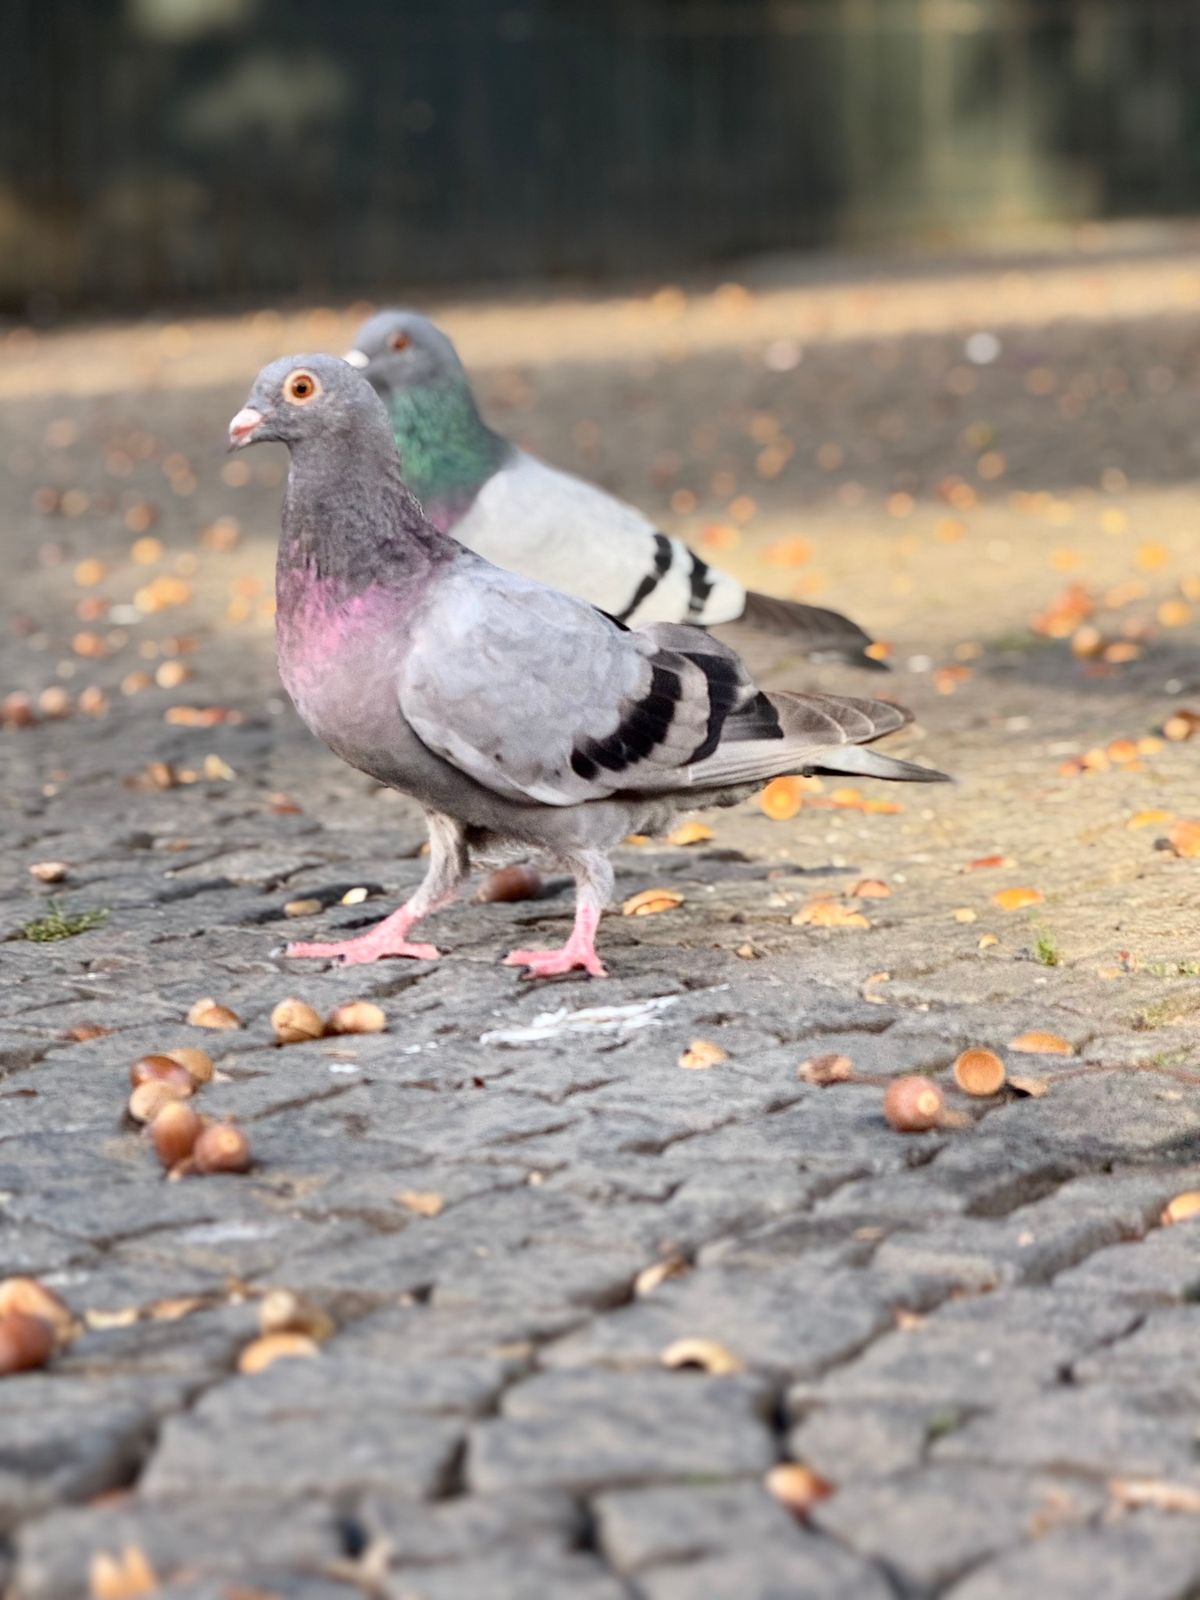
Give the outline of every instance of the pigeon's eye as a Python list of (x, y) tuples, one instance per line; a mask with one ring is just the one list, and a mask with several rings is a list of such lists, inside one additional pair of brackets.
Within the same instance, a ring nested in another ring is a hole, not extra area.
[(400, 352), (410, 347), (412, 341), (410, 336), (406, 333), (402, 331), (397, 331), (391, 335), (389, 343), (390, 349), (394, 352)]
[(285, 398), (296, 404), (305, 404), (314, 398), (319, 392), (319, 383), (310, 373), (303, 371), (296, 371), (288, 378), (284, 390)]

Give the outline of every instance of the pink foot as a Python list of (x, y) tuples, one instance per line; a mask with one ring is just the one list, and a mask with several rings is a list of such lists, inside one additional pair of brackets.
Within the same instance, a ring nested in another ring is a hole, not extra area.
[(439, 958), (440, 953), (434, 945), (407, 941), (406, 934), (419, 918), (402, 908), (362, 935), (352, 939), (325, 943), (294, 943), (287, 945), (285, 954), (289, 957), (327, 959), (337, 959), (344, 965), (368, 964), (380, 959), (393, 956), (432, 961)]
[(608, 975), (590, 942), (577, 941), (572, 937), (562, 949), (543, 951), (517, 949), (506, 956), (504, 964), (511, 966), (526, 966), (533, 977), (549, 977), (566, 973), (580, 967), (594, 977), (602, 978)]

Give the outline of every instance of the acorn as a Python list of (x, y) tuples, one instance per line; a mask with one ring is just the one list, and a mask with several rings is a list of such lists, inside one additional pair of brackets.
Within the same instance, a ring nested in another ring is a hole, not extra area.
[(941, 1091), (933, 1081), (922, 1075), (907, 1075), (894, 1080), (889, 1084), (884, 1097), (884, 1114), (892, 1128), (900, 1132), (924, 1132), (936, 1127), (942, 1122), (944, 1110), (944, 1098)]
[(46, 1365), (54, 1351), (55, 1343), (54, 1329), (50, 1323), (37, 1316), (14, 1310), (0, 1317), (0, 1377), (37, 1369)]
[(241, 1130), (230, 1124), (213, 1124), (204, 1128), (193, 1146), (192, 1157), (197, 1171), (204, 1174), (232, 1172), (239, 1173), (249, 1169), (252, 1159), (249, 1140)]
[(288, 1289), (273, 1289), (265, 1295), (259, 1306), (259, 1331), (263, 1336), (284, 1333), (301, 1334), (319, 1343), (331, 1337), (335, 1330), (335, 1323), (326, 1311), (306, 1298)]
[(77, 1330), (76, 1320), (70, 1309), (60, 1297), (37, 1280), (29, 1277), (11, 1277), (0, 1282), (0, 1318), (13, 1313), (34, 1317), (49, 1324), (54, 1332), (56, 1344), (62, 1346), (69, 1342)]
[(133, 1087), (152, 1082), (170, 1083), (181, 1089), (183, 1095), (189, 1095), (194, 1091), (195, 1081), (184, 1065), (165, 1055), (149, 1054), (138, 1059), (131, 1065), (129, 1075)]
[(660, 1361), (667, 1368), (697, 1367), (712, 1375), (726, 1375), (746, 1371), (744, 1362), (725, 1346), (714, 1340), (706, 1337), (682, 1337), (673, 1341), (661, 1352)]
[(263, 1371), (278, 1360), (311, 1357), (319, 1354), (319, 1346), (314, 1339), (302, 1333), (289, 1331), (281, 1331), (260, 1336), (252, 1341), (242, 1349), (238, 1361), (238, 1371), (244, 1375), (253, 1375)]
[(517, 863), (493, 870), (483, 879), (478, 890), (477, 899), (483, 903), (524, 901), (539, 898), (543, 885), (541, 875), (535, 867), (526, 863)]
[(165, 1169), (171, 1170), (191, 1155), (204, 1126), (203, 1120), (193, 1108), (182, 1101), (172, 1101), (161, 1108), (150, 1125), (150, 1133), (158, 1158)]
[(324, 1023), (316, 1011), (305, 1002), (292, 996), (279, 1002), (271, 1012), (271, 1023), (279, 1043), (283, 1045), (319, 1039), (324, 1035)]
[(193, 1026), (221, 1030), (233, 1030), (241, 1027), (241, 1020), (231, 1009), (218, 1003), (211, 997), (204, 997), (193, 1004), (187, 1015), (187, 1022)]
[(998, 1055), (984, 1048), (968, 1048), (957, 1057), (953, 1065), (954, 1078), (960, 1089), (969, 1095), (977, 1097), (993, 1096), (1004, 1086), (1006, 1075), (1004, 1064)]
[(181, 1087), (178, 1083), (161, 1080), (153, 1080), (140, 1083), (131, 1093), (127, 1106), (128, 1113), (135, 1122), (150, 1123), (167, 1104), (185, 1099), (191, 1095), (193, 1089), (189, 1078), (187, 1087)]
[(365, 1000), (355, 1000), (341, 1003), (330, 1013), (325, 1026), (328, 1034), (370, 1034), (384, 1032), (387, 1026), (387, 1017), (382, 1008), (373, 1002)]
[(211, 1081), (215, 1070), (213, 1060), (205, 1051), (192, 1047), (179, 1047), (163, 1053), (166, 1057), (184, 1067), (197, 1087)]
[(833, 1492), (833, 1486), (811, 1468), (800, 1463), (783, 1462), (769, 1470), (764, 1481), (765, 1490), (797, 1516), (803, 1516), (818, 1502), (829, 1497)]

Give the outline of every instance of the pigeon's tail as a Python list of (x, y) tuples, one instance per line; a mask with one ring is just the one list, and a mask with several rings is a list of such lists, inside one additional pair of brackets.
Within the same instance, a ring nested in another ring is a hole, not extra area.
[(867, 653), (873, 644), (871, 637), (853, 621), (833, 610), (769, 596), (748, 590), (739, 622), (762, 632), (780, 636), (813, 660), (838, 660), (858, 667), (876, 671), (890, 670), (885, 662)]
[(693, 783), (705, 787), (761, 781), (784, 775), (826, 773), (909, 782), (951, 782), (947, 775), (864, 747), (912, 722), (910, 712), (888, 701), (777, 691), (747, 705), (741, 715), (730, 719), (720, 745), (710, 758), (693, 768)]

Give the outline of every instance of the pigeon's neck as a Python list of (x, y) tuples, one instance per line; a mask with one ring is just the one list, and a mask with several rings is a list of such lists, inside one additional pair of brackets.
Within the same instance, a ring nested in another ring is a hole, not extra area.
[(403, 481), (392, 441), (381, 425), (381, 435), (341, 439), (332, 453), (326, 440), (321, 446), (303, 444), (292, 449), (278, 561), (280, 571), (301, 568), (354, 594), (378, 582), (401, 584), (420, 577), (429, 567), (448, 558), (455, 547), (427, 523), (415, 498)]
[(503, 463), (512, 447), (484, 424), (466, 381), (458, 380), (393, 391), (388, 402), (396, 443), (400, 454), (404, 478), (434, 524), (444, 530), (465, 513), (483, 484)]

